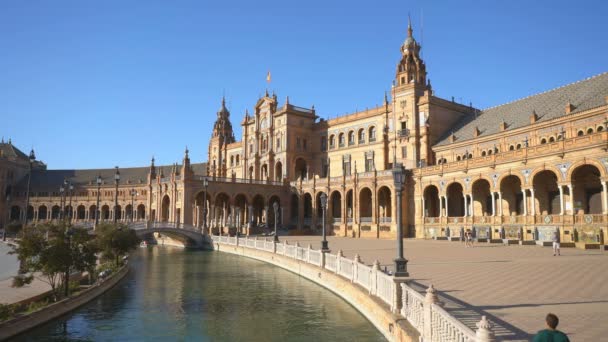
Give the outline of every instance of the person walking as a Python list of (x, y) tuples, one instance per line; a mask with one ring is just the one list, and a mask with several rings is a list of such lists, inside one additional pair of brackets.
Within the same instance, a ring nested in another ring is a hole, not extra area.
[(553, 256), (559, 256), (560, 254), (560, 233), (558, 229), (556, 229), (553, 233), (552, 239), (553, 243)]
[(547, 329), (542, 330), (537, 333), (533, 338), (533, 342), (568, 342), (570, 341), (566, 334), (556, 329), (559, 323), (558, 317), (552, 313), (548, 313), (546, 319)]

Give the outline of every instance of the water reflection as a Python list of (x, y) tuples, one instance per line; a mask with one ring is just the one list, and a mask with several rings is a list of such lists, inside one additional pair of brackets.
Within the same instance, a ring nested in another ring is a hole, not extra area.
[(21, 336), (16, 340), (31, 341), (77, 341), (82, 340), (153, 341), (183, 341), (187, 340), (210, 341), (383, 341), (383, 337), (359, 312), (334, 294), (305, 279), (279, 268), (253, 260), (221, 253), (194, 251), (159, 247), (137, 250), (131, 259), (132, 270), (125, 280), (101, 297), (86, 305), (71, 315), (52, 322)]

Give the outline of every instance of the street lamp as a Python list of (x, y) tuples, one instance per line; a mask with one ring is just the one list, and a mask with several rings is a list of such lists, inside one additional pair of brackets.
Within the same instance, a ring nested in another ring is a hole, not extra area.
[(71, 240), (71, 236), (73, 235), (73, 231), (71, 227), (66, 229), (65, 234), (65, 239), (66, 239), (69, 256), (68, 260), (67, 261), (65, 275), (65, 294), (64, 292), (65, 297), (67, 297), (69, 293), (69, 283), (70, 269), (72, 262)]
[(65, 193), (67, 186), (67, 181), (65, 178), (61, 186), (60, 187), (60, 220), (62, 220), (62, 222), (65, 218)]
[(203, 233), (204, 235), (207, 231), (207, 193), (208, 181), (207, 177), (204, 177), (203, 180), (204, 195), (203, 198)]
[(134, 220), (134, 196), (136, 196), (138, 195), (137, 191), (134, 190), (136, 189), (131, 189), (130, 196), (131, 194), (131, 222), (135, 221)]
[(113, 220), (114, 218), (114, 224), (118, 223), (117, 222), (117, 218), (118, 200), (118, 187), (120, 179), (120, 174), (118, 166), (116, 166), (115, 169), (115, 173), (114, 177), (115, 183), (115, 192), (114, 215)]
[(95, 228), (96, 228), (99, 222), (99, 218), (100, 210), (99, 206), (100, 204), (100, 189), (102, 181), (101, 175), (99, 173), (96, 179), (97, 189), (97, 198), (95, 212)]
[(69, 222), (71, 225), (73, 213), (72, 202), (73, 190), (74, 188), (72, 183), (70, 180), (68, 190), (69, 188), (69, 210), (70, 210), (68, 214)]
[(278, 202), (274, 202), (273, 204), (274, 214), (274, 241), (277, 242), (279, 241), (277, 233), (277, 224), (278, 218), (279, 206)]
[(325, 222), (327, 203), (327, 195), (323, 192), (320, 196), (321, 205), (322, 211), (322, 232), (323, 236), (322, 245), (321, 251), (324, 253), (330, 252), (329, 248), (328, 247), (328, 242), (326, 239), (326, 222)]
[(397, 203), (396, 201), (397, 209), (396, 217), (397, 223), (397, 243), (398, 251), (397, 258), (394, 260), (395, 264), (395, 270), (394, 277), (407, 277), (410, 275), (407, 271), (407, 264), (408, 260), (405, 259), (403, 255), (403, 238), (402, 215), (402, 192), (405, 180), (405, 173), (401, 164), (396, 164), (393, 170), (394, 185), (397, 198)]
[[(23, 225), (24, 229), (27, 223), (29, 208), (29, 200), (30, 186), (32, 169), (32, 165), (35, 160), (35, 154), (33, 148), (30, 152), (29, 157), (29, 170), (27, 186), (26, 199), (25, 215), (24, 218)], [(33, 215), (33, 210), (32, 213)]]

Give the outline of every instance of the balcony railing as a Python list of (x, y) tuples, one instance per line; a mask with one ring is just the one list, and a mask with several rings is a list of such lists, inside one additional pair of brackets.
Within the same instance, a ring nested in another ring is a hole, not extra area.
[(410, 134), (410, 130), (408, 129), (401, 129), (403, 130), (398, 130), (397, 134), (398, 134), (399, 137), (408, 137)]

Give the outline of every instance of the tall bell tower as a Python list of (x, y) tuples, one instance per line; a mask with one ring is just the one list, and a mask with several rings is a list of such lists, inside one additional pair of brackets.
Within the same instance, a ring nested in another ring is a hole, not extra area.
[(225, 98), (222, 97), (221, 107), (217, 113), (217, 118), (214, 124), (212, 135), (209, 145), (208, 156), (208, 166), (207, 174), (216, 177), (227, 177), (227, 167), (226, 163), (227, 157), (227, 145), (235, 142), (234, 132), (229, 118), (230, 114), (225, 105)]
[(426, 66), (420, 55), (421, 45), (414, 39), (411, 21), (408, 21), (407, 37), (401, 47), (401, 57), (397, 65), (396, 74), (391, 93), (392, 97), (392, 135), (391, 158), (403, 163), (406, 168), (413, 168), (419, 166), (421, 158), (420, 147), (421, 128), (425, 127), (427, 114), (419, 110), (420, 100), (431, 87), (427, 80)]

